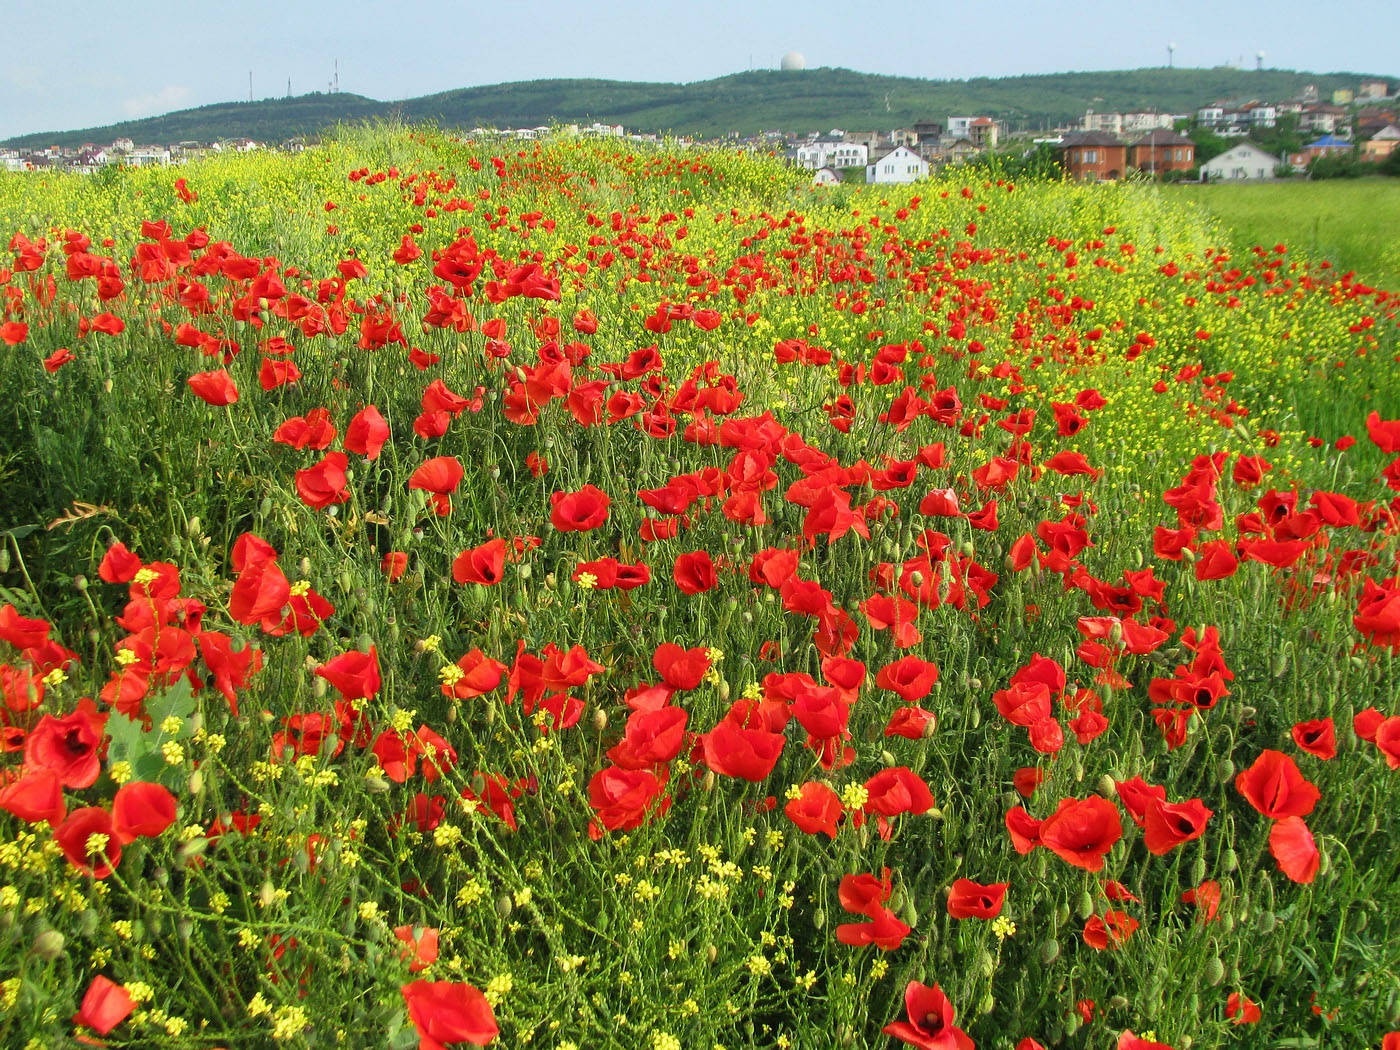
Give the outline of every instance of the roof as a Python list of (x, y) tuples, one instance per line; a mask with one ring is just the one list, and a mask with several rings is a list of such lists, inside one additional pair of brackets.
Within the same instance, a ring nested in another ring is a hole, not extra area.
[(971, 120), (969, 126), (985, 126), (993, 124), (994, 122), (991, 118), (985, 117), (979, 117)]
[(1400, 140), (1400, 127), (1394, 124), (1389, 124), (1372, 136), (1372, 140), (1391, 141)]
[(1097, 146), (1120, 147), (1125, 145), (1121, 140), (1112, 134), (1096, 131), (1068, 133), (1061, 144), (1065, 147), (1078, 146)]
[(1182, 146), (1187, 145), (1194, 146), (1194, 142), (1188, 137), (1170, 129), (1157, 128), (1150, 131), (1134, 141), (1131, 145), (1138, 146)]
[(1202, 166), (1208, 166), (1223, 158), (1237, 159), (1243, 154), (1253, 154), (1266, 158), (1271, 161), (1277, 163), (1277, 158), (1251, 141), (1245, 139)]
[(1325, 135), (1320, 138), (1306, 145), (1304, 149), (1309, 149), (1331, 147), (1337, 147), (1352, 148), (1353, 143), (1348, 140), (1339, 138), (1333, 135)]

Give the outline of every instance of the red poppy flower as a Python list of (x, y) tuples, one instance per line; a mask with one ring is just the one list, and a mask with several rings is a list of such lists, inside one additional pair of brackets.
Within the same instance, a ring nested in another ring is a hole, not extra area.
[[(590, 779), (588, 790), (590, 804), (603, 828), (610, 830), (629, 830), (640, 826), (649, 811), (658, 804), (662, 812), (669, 806), (669, 797), (663, 795), (664, 782), (649, 770), (628, 770), (608, 765)], [(591, 838), (601, 838), (601, 833), (592, 825), (589, 832)]]
[(835, 930), (838, 942), (852, 946), (874, 945), (884, 951), (896, 951), (911, 931), (911, 927), (904, 923), (889, 908), (879, 908), (868, 922), (841, 924)]
[(1102, 870), (1106, 854), (1122, 836), (1121, 820), (1117, 809), (1111, 802), (1098, 796), (1092, 796), (1083, 800), (1066, 799), (1061, 802), (1057, 811), (1039, 826), (1040, 843), (1071, 865), (1093, 872)]
[(404, 575), (408, 564), (408, 556), (406, 552), (394, 551), (385, 554), (381, 562), (381, 568), (391, 583), (396, 581)]
[(1291, 733), (1295, 743), (1301, 749), (1323, 760), (1329, 760), (1336, 756), (1336, 741), (1334, 724), (1331, 717), (1301, 722), (1293, 726)]
[(718, 579), (714, 564), (708, 551), (696, 551), (678, 555), (673, 566), (673, 578), (679, 590), (686, 594), (694, 595), (711, 590), (717, 585)]
[(1136, 1036), (1131, 1030), (1127, 1030), (1120, 1034), (1116, 1050), (1174, 1050), (1168, 1044)]
[(121, 843), (109, 812), (99, 807), (85, 807), (72, 812), (52, 834), (71, 864), (76, 868), (89, 872), (97, 879), (107, 878), (121, 861)]
[(1320, 791), (1303, 776), (1292, 758), (1278, 751), (1264, 750), (1251, 767), (1236, 775), (1235, 784), (1237, 789), (1262, 815), (1276, 820), (1291, 816), (1302, 817), (1310, 813), (1320, 797)]
[(721, 722), (712, 730), (701, 738), (705, 763), (713, 771), (721, 775), (741, 778), (754, 783), (762, 782), (772, 771), (784, 747), (785, 739), (784, 734), (758, 729), (743, 728), (727, 720)]
[(896, 708), (892, 713), (884, 731), (885, 736), (898, 736), (915, 740), (922, 739), (932, 734), (937, 725), (936, 714), (916, 706)]
[(445, 681), (441, 688), (443, 695), (460, 699), (470, 699), (492, 691), (498, 687), (506, 669), (504, 664), (487, 656), (479, 649), (473, 649), (458, 660), (455, 666), (464, 673), (462, 677), (449, 684)]
[(1161, 799), (1153, 798), (1148, 802), (1144, 820), (1144, 843), (1149, 851), (1155, 855), (1163, 855), (1185, 842), (1199, 838), (1204, 832), (1206, 824), (1214, 812), (1206, 808), (1200, 799), (1192, 799), (1178, 803), (1168, 803)]
[(503, 578), (506, 544), (504, 539), (496, 537), (474, 548), (463, 551), (452, 563), (452, 577), (458, 584), (473, 583), (490, 586), (499, 583)]
[(176, 814), (176, 800), (169, 790), (160, 784), (139, 782), (126, 783), (116, 791), (112, 804), (112, 820), (116, 837), (123, 846), (138, 837), (155, 837), (165, 831), (174, 821)]
[(575, 492), (554, 492), (551, 497), (551, 522), (556, 529), (562, 532), (587, 531), (597, 528), (607, 520), (610, 498), (601, 490), (590, 484)]
[(376, 460), (390, 435), (390, 431), (386, 420), (374, 405), (369, 405), (358, 412), (351, 420), (346, 430), (343, 445), (347, 452), (366, 456), (370, 460)]
[(878, 687), (894, 692), (908, 704), (922, 699), (930, 693), (939, 676), (938, 667), (933, 663), (914, 656), (906, 656), (883, 667), (877, 674), (875, 681)]
[(1233, 992), (1227, 997), (1226, 1015), (1235, 1025), (1256, 1023), (1262, 1018), (1262, 1012), (1259, 1006), (1241, 993)]
[(675, 690), (688, 691), (697, 688), (710, 668), (710, 662), (705, 647), (685, 649), (674, 643), (666, 642), (658, 645), (653, 655), (653, 665), (666, 684)]
[(1102, 918), (1095, 915), (1086, 920), (1082, 938), (1089, 946), (1099, 950), (1118, 950), (1141, 924), (1123, 911), (1111, 910), (1106, 912)]
[(234, 381), (227, 371), (221, 369), (216, 371), (201, 373), (189, 377), (187, 384), (194, 393), (208, 404), (218, 407), (226, 406), (238, 402), (239, 393)]
[(98, 713), (94, 701), (85, 697), (71, 714), (61, 717), (45, 714), (24, 741), (24, 768), (27, 773), (45, 768), (56, 774), (65, 788), (78, 789), (90, 786), (95, 782), (100, 771), (100, 755), (103, 749), (104, 728), (108, 715)]
[(99, 1035), (107, 1035), (135, 1010), (136, 1002), (122, 984), (117, 984), (103, 975), (94, 977), (85, 994), (79, 1011), (72, 1016), (72, 1023), (90, 1028)]
[(952, 885), (947, 901), (947, 911), (950, 916), (957, 919), (977, 918), (990, 919), (1000, 914), (1009, 883), (1003, 883), (983, 885), (966, 878), (958, 878)]
[(427, 460), (416, 469), (410, 479), (408, 487), (444, 496), (456, 491), (464, 475), (463, 465), (455, 457), (443, 456)]
[(1320, 867), (1320, 855), (1311, 832), (1302, 817), (1293, 815), (1278, 820), (1270, 829), (1269, 848), (1281, 871), (1293, 881), (1306, 884), (1313, 881)]
[(628, 770), (648, 769), (670, 761), (678, 755), (685, 742), (685, 729), (689, 714), (683, 709), (672, 706), (664, 706), (655, 710), (637, 710), (630, 715), (625, 726), (623, 740), (607, 751), (607, 756), (615, 765)]
[(975, 1050), (975, 1043), (961, 1029), (954, 1026), (955, 1014), (953, 1007), (936, 983), (929, 987), (913, 980), (906, 986), (905, 1001), (907, 1020), (890, 1023), (883, 1028), (883, 1032), (921, 1050)]
[(819, 782), (810, 781), (803, 784), (797, 797), (790, 800), (783, 811), (800, 830), (809, 835), (824, 833), (833, 840), (836, 836), (838, 824), (844, 814), (844, 809), (837, 793), (830, 787)]
[(343, 452), (330, 452), (321, 461), (309, 468), (295, 472), (295, 483), (299, 496), (307, 506), (317, 510), (348, 501), (350, 493), (346, 484), (348, 459)]
[(418, 980), (400, 987), (411, 1020), (420, 1037), (420, 1050), (442, 1050), (445, 1044), (466, 1042), (478, 1046), (488, 1045), (499, 1033), (492, 1007), (480, 990), (467, 983)]
[(321, 665), (314, 673), (334, 686), (346, 702), (364, 698), (373, 698), (381, 686), (381, 677), (376, 648), (371, 646), (368, 653), (351, 650), (332, 658)]
[(408, 962), (410, 972), (418, 972), (431, 966), (438, 956), (439, 931), (431, 927), (414, 927), (410, 925), (403, 925), (394, 928), (395, 937), (405, 945), (400, 954), (401, 961)]
[(1184, 891), (1181, 895), (1182, 902), (1196, 905), (1202, 922), (1210, 922), (1216, 920), (1221, 894), (1219, 883), (1212, 880), (1205, 880), (1196, 889)]
[(55, 828), (62, 823), (67, 812), (61, 780), (53, 770), (42, 768), (28, 772), (0, 788), (0, 808), (29, 823), (46, 821)]

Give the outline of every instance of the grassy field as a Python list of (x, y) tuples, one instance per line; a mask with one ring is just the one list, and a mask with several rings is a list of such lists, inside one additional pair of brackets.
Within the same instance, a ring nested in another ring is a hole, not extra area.
[(772, 156), (558, 139), (501, 146), (382, 125), (291, 155), (258, 153), (96, 176), (0, 173), (0, 852), (0, 1047), (38, 1050), (82, 1044), (160, 1050), (485, 1046), (547, 1050), (1356, 1050), (1400, 1041), (1400, 325), (1400, 298), (1347, 282), (1302, 251), (1219, 251), (1223, 229), (1156, 186), (967, 178), (818, 191)]
[(1327, 259), (1343, 271), (1354, 270), (1362, 279), (1388, 289), (1400, 288), (1400, 184), (1390, 179), (1295, 181), (1249, 184), (1179, 185), (1163, 189), (1171, 199), (1193, 202), (1233, 232), (1243, 246), (1283, 244), (1317, 258)]

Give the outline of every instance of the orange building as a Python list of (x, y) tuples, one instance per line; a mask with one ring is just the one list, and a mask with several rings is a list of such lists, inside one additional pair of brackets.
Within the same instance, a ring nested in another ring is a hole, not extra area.
[(1127, 159), (1128, 147), (1113, 135), (1101, 132), (1076, 132), (1065, 136), (1061, 146), (1064, 166), (1070, 177), (1100, 181), (1119, 179), (1128, 168)]
[(1158, 175), (1173, 171), (1187, 171), (1194, 166), (1194, 144), (1191, 139), (1174, 131), (1165, 129), (1154, 129), (1131, 144), (1131, 160), (1132, 166), (1151, 175)]

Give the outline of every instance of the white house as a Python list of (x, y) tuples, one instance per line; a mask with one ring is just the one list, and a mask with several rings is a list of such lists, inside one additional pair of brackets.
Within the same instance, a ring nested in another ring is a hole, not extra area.
[(928, 175), (930, 167), (926, 161), (905, 147), (901, 146), (879, 158), (866, 166), (866, 183), (911, 183)]
[(1246, 141), (1240, 143), (1201, 166), (1201, 176), (1208, 181), (1221, 181), (1267, 179), (1274, 178), (1280, 165), (1279, 160), (1253, 143)]
[(812, 181), (812, 185), (825, 186), (831, 186), (839, 184), (841, 180), (837, 172), (832, 167), (820, 167), (814, 174)]
[(864, 166), (868, 160), (868, 150), (866, 144), (848, 142), (834, 136), (823, 136), (796, 149), (796, 160), (799, 166), (815, 171), (824, 167), (842, 168)]

